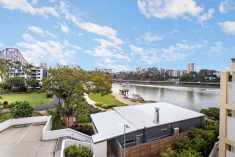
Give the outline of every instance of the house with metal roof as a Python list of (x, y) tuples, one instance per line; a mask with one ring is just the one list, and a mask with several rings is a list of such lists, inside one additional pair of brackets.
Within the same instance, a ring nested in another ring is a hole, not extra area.
[(180, 107), (164, 102), (160, 102), (156, 103), (151, 103), (131, 106), (115, 107), (111, 110), (106, 112), (102, 112), (91, 115), (92, 123), (95, 133), (92, 137), (93, 143), (93, 151), (96, 156), (105, 157), (107, 156), (107, 152), (108, 146), (115, 156), (121, 156), (120, 151), (118, 151), (118, 147), (121, 147), (123, 151), (123, 149), (132, 147), (153, 141), (161, 139), (188, 131), (191, 128), (195, 128), (203, 126), (204, 115), (200, 113), (193, 111)]

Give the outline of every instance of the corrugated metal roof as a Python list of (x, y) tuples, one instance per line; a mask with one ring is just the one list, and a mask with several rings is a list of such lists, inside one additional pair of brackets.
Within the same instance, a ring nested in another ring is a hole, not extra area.
[[(92, 136), (94, 142), (102, 141), (114, 137), (122, 135), (124, 131), (124, 124), (128, 124), (129, 128), (126, 128), (126, 132), (130, 132), (141, 129), (146, 128), (167, 124), (174, 122), (190, 119), (204, 116), (203, 114), (193, 111), (180, 107), (164, 102), (160, 102), (156, 103), (152, 103), (137, 105), (128, 106), (120, 107), (116, 107), (111, 111), (104, 112), (91, 115), (92, 120), (99, 134)], [(154, 111), (155, 106), (159, 108), (159, 124), (154, 123)]]

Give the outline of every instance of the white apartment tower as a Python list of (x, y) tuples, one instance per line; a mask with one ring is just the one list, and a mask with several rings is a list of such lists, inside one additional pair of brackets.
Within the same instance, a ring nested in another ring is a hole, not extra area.
[(219, 157), (235, 157), (235, 58), (233, 59), (232, 60), (232, 67), (230, 72), (222, 72), (221, 77), (221, 91), (220, 110), (220, 125), (219, 146)]

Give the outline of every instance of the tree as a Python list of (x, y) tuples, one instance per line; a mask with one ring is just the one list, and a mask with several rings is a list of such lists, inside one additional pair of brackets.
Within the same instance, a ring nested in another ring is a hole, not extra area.
[(13, 104), (12, 105), (13, 107), (11, 109), (12, 116), (15, 118), (31, 117), (33, 112), (33, 107), (30, 106), (28, 102), (24, 101), (22, 102), (16, 102)]
[(27, 87), (36, 88), (36, 87), (40, 87), (40, 84), (38, 80), (31, 78), (30, 78), (26, 79), (26, 81)]
[(111, 93), (111, 90), (112, 82), (109, 78), (109, 77), (105, 75), (98, 72), (87, 72), (80, 68), (81, 67), (58, 66), (58, 67), (49, 70), (50, 75), (49, 75), (48, 79), (44, 81), (43, 86), (44, 89), (52, 91), (59, 99), (63, 99), (64, 103), (63, 109), (63, 113), (62, 114), (64, 118), (67, 118), (67, 126), (69, 126), (69, 117), (73, 116), (75, 112), (74, 111), (74, 106), (77, 102), (79, 100), (83, 97), (84, 93), (96, 92), (99, 93), (103, 94), (103, 95)]
[(209, 118), (211, 118), (215, 120), (219, 120), (220, 112), (219, 108), (214, 107), (210, 107), (207, 109), (202, 109), (200, 112), (204, 114)]
[(193, 73), (191, 72), (192, 73), (187, 73), (180, 77), (180, 81), (186, 82), (190, 82), (194, 81)]
[(0, 81), (2, 78), (3, 81), (7, 79), (8, 77), (8, 71), (9, 71), (6, 60), (2, 59), (0, 59)]
[(201, 153), (198, 152), (194, 150), (190, 149), (185, 149), (176, 156), (178, 157), (202, 157)]
[(9, 79), (4, 83), (3, 88), (12, 90), (17, 91), (26, 91), (27, 89), (25, 82), (25, 78), (18, 77), (14, 77)]

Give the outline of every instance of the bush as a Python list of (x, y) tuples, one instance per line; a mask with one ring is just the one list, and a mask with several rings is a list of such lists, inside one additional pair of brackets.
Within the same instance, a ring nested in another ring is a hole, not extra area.
[(65, 151), (65, 157), (92, 157), (92, 152), (87, 148), (82, 146), (80, 147), (75, 146), (77, 145), (73, 145), (71, 146), (66, 148)]
[(117, 106), (113, 104), (112, 105), (110, 104), (111, 105), (107, 105), (103, 103), (97, 102), (95, 105), (102, 108), (107, 109), (109, 109), (115, 107)]
[(70, 128), (77, 131), (81, 132), (88, 135), (93, 135), (94, 133), (92, 125), (88, 124), (81, 124), (77, 125), (72, 125)]
[(53, 96), (53, 92), (51, 91), (47, 91), (46, 94), (47, 99), (48, 98), (52, 98)]
[(16, 102), (12, 104), (14, 106), (11, 109), (12, 116), (15, 118), (31, 117), (33, 113), (33, 107), (30, 106), (28, 102), (24, 101), (22, 102)]
[(65, 124), (60, 120), (56, 121), (57, 120), (53, 120), (52, 126), (52, 130), (55, 130), (62, 129), (66, 128)]
[(200, 112), (204, 114), (209, 118), (215, 120), (219, 120), (220, 111), (219, 108), (213, 107), (211, 107), (207, 109), (202, 109)]

